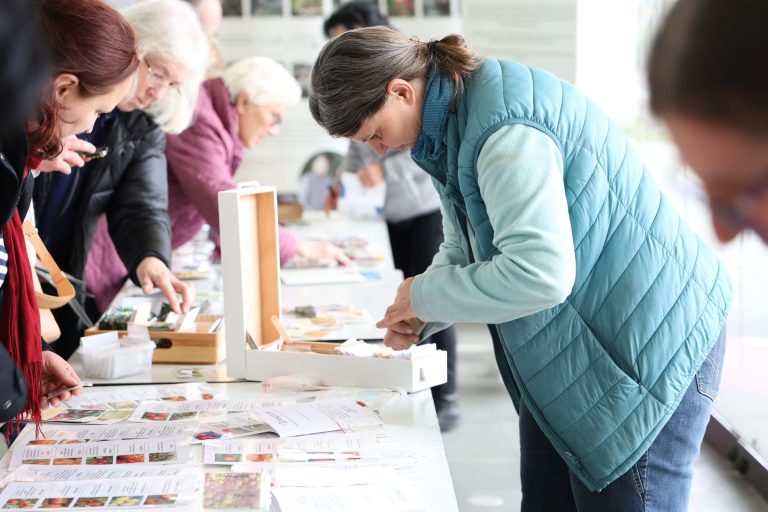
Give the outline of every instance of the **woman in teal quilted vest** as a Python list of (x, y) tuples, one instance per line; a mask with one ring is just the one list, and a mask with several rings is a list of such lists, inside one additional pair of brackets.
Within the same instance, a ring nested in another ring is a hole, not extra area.
[(721, 241), (730, 241), (746, 229), (752, 230), (768, 244), (768, 67), (755, 59), (755, 49), (768, 47), (768, 3), (763, 0), (744, 0), (736, 7), (726, 0), (679, 0), (671, 9), (659, 32), (652, 51), (649, 67), (651, 109), (666, 122), (683, 158), (700, 177), (711, 203), (714, 230)]
[(380, 325), (387, 329), (386, 344), (403, 349), (419, 340), (408, 322), (415, 316), (428, 323), (421, 338), (453, 322), (484, 322), (490, 326), (498, 367), (519, 413), (523, 511), (686, 510), (692, 470), (718, 386), (725, 341), (723, 331), (731, 296), (729, 281), (713, 254), (670, 207), (625, 137), (598, 108), (570, 85), (541, 70), (506, 61), (476, 58), (458, 35), (425, 44), (383, 27), (350, 31), (328, 42), (316, 60), (311, 79), (310, 106), (314, 118), (333, 135), (369, 143), (380, 155), (389, 149), (411, 148), (411, 156), (431, 176), (443, 202), (445, 242), (425, 273), (404, 281)]

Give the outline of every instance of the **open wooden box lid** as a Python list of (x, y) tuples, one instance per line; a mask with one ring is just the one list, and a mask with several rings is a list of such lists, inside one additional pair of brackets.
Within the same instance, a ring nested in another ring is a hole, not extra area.
[(226, 320), (227, 372), (230, 377), (246, 377), (246, 351), (255, 349), (248, 346), (251, 339), (257, 346), (277, 340), (280, 336), (270, 321), (273, 315), (280, 316), (280, 266), (277, 226), (276, 187), (260, 186), (257, 181), (238, 184), (237, 189), (219, 192), (219, 213), (220, 217), (224, 305)]

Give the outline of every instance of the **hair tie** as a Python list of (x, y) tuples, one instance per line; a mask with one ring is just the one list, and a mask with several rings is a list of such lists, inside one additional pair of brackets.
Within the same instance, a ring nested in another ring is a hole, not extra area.
[(431, 40), (431, 41), (427, 43), (428, 47), (428, 53), (433, 56), (436, 55), (436, 46), (438, 42), (439, 41), (433, 40)]

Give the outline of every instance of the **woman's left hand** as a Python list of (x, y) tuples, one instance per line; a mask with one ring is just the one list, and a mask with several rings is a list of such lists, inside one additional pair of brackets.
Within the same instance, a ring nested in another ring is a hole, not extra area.
[[(187, 283), (183, 282), (176, 277), (165, 264), (161, 259), (150, 256), (143, 259), (138, 266), (136, 272), (140, 286), (145, 294), (150, 293), (154, 287), (158, 287), (168, 301), (173, 311), (177, 313), (183, 312), (184, 313), (188, 312), (194, 299), (195, 293), (194, 287)], [(177, 293), (181, 294), (182, 298), (181, 306), (177, 298)]]
[(74, 395), (79, 395), (82, 391), (82, 387), (66, 391), (55, 397), (48, 399), (47, 395), (62, 389), (66, 389), (80, 384), (81, 380), (71, 366), (62, 358), (53, 352), (49, 351), (43, 351), (42, 356), (42, 389), (41, 406), (43, 410), (51, 406), (56, 407), (63, 401), (67, 400)]
[(407, 320), (417, 317), (411, 303), (410, 294), (413, 282), (413, 278), (411, 277), (404, 280), (398, 288), (397, 294), (394, 303), (387, 308), (384, 318), (377, 323), (376, 327), (389, 330), (385, 336), (385, 344), (396, 349), (403, 349), (407, 348), (418, 341), (418, 337), (413, 333), (413, 329), (407, 324)]
[(308, 259), (334, 259), (340, 264), (344, 266), (350, 265), (351, 261), (340, 248), (328, 241), (324, 240), (305, 240), (299, 242), (297, 246), (297, 254)]

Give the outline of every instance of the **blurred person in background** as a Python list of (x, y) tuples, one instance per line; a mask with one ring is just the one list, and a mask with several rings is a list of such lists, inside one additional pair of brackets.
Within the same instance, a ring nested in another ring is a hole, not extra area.
[(666, 123), (683, 159), (699, 177), (709, 198), (715, 233), (721, 241), (728, 242), (745, 230), (752, 230), (768, 244), (768, 66), (760, 51), (768, 46), (768, 3), (763, 0), (746, 0), (735, 4), (722, 0), (679, 0), (672, 7), (657, 35), (649, 62), (650, 103), (652, 111)]
[(68, 2), (45, 0), (33, 3), (9, 0), (0, 5), (0, 86), (3, 116), (0, 132), (0, 217), (2, 225), (0, 241), (0, 341), (4, 349), (1, 356), (2, 398), (0, 405), (0, 421), (11, 421), (10, 429), (6, 429), (6, 440), (19, 430), (22, 416), (31, 419), (39, 428), (41, 421), (41, 410), (50, 404), (56, 405), (82, 390), (74, 389), (49, 400), (48, 393), (79, 385), (80, 380), (69, 364), (50, 350), (41, 337), (39, 312), (21, 223), (30, 207), (33, 183), (33, 170), (39, 168), (42, 160), (61, 154), (63, 137), (90, 129), (99, 114), (112, 109), (128, 92), (138, 62), (133, 31), (115, 10), (99, 0), (72, 0)]
[(222, 56), (216, 35), (220, 27), (222, 19), (222, 7), (221, 0), (185, 0), (193, 6), (200, 20), (202, 27), (208, 38), (209, 42), (211, 55), (209, 68), (207, 73), (206, 78), (211, 78), (220, 75), (222, 71), (226, 68), (226, 64)]
[[(386, 192), (383, 215), (387, 223), (395, 267), (402, 270), (405, 278), (413, 277), (424, 272), (429, 266), (443, 241), (442, 220), (439, 196), (432, 182), (432, 178), (414, 162), (408, 150), (389, 150), (382, 158), (367, 144), (350, 139), (349, 151), (340, 170), (356, 173), (364, 187), (371, 188), (386, 182)], [(456, 392), (456, 335), (454, 325), (443, 330), (435, 333), (422, 342), (436, 344), (437, 348), (447, 352), (447, 383), (431, 388), (441, 431), (449, 431), (457, 426), (460, 418)], [(323, 25), (327, 37), (334, 37), (352, 29), (375, 26), (390, 26), (386, 17), (381, 14), (375, 5), (364, 2), (351, 2), (340, 7)], [(326, 198), (326, 209), (335, 209), (335, 202), (340, 194), (337, 189)]]
[[(45, 164), (60, 172), (39, 177), (35, 189), (36, 215), (41, 236), (61, 268), (80, 281), (78, 297), (93, 321), (107, 307), (128, 276), (146, 293), (157, 287), (175, 312), (187, 311), (193, 301), (194, 288), (176, 278), (169, 269), (171, 258), (171, 234), (168, 213), (167, 169), (164, 150), (166, 132), (179, 132), (190, 123), (199, 87), (207, 67), (208, 43), (193, 8), (180, 0), (145, 0), (124, 10), (123, 15), (135, 32), (139, 62), (133, 89), (114, 109), (104, 113), (89, 132), (66, 140), (65, 152)], [(54, 346), (59, 354), (67, 359), (76, 348), (86, 324), (68, 307), (53, 311), (63, 334)], [(107, 146), (108, 154), (103, 158), (85, 162), (79, 152), (91, 153), (99, 146)], [(95, 301), (85, 300), (88, 293), (95, 295)]]
[[(218, 192), (235, 188), (234, 176), (240, 165), (245, 147), (253, 150), (265, 137), (278, 135), (281, 121), (288, 108), (297, 104), (301, 96), (300, 86), (285, 68), (273, 60), (265, 57), (253, 57), (233, 63), (219, 77), (206, 80), (201, 89), (194, 120), (191, 126), (180, 134), (168, 137), (166, 152), (168, 160), (169, 211), (173, 230), (173, 248), (179, 247), (193, 238), (206, 223), (212, 227), (211, 236), (216, 246), (216, 254), (220, 249), (218, 202)], [(325, 241), (297, 241), (293, 235), (279, 226), (280, 262), (284, 263), (296, 255), (311, 258), (334, 258), (344, 265), (350, 261), (340, 249)]]

